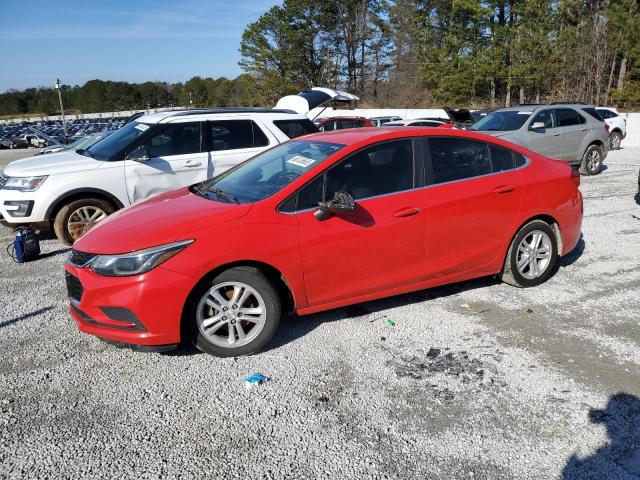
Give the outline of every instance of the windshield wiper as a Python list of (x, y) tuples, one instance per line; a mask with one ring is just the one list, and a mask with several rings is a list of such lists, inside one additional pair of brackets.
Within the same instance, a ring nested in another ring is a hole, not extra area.
[(234, 203), (235, 203), (239, 204), (240, 202), (238, 198), (229, 193), (224, 191), (224, 190), (217, 188), (213, 188), (208, 190), (208, 192), (210, 192), (218, 196), (219, 197), (226, 199)]
[(83, 149), (79, 149), (75, 151), (77, 153), (84, 156), (88, 156), (92, 158), (94, 158), (94, 157), (89, 150)]

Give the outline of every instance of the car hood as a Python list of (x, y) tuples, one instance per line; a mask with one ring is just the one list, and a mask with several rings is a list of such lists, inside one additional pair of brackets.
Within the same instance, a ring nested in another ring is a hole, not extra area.
[(245, 215), (250, 211), (252, 205), (223, 203), (206, 199), (191, 193), (187, 187), (157, 196), (115, 213), (101, 222), (80, 239), (74, 243), (74, 249), (88, 253), (112, 254), (129, 252), (186, 239), (196, 238), (198, 232)]
[(85, 170), (89, 170), (97, 168), (103, 162), (89, 157), (78, 154), (74, 151), (64, 151), (62, 152), (35, 156), (14, 161), (5, 167), (4, 172), (6, 176), (26, 177), (31, 176), (50, 175), (68, 173)]

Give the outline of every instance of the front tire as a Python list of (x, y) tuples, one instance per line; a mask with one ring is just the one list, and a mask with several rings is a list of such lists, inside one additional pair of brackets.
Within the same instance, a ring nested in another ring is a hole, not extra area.
[(192, 343), (201, 351), (217, 357), (227, 357), (247, 355), (258, 352), (274, 335), (279, 325), (282, 313), (281, 300), (277, 290), (270, 280), (259, 269), (252, 267), (235, 267), (221, 273), (212, 280), (205, 283), (194, 294), (186, 310), (184, 320), (189, 330)]
[(104, 200), (95, 198), (86, 198), (72, 201), (64, 205), (57, 213), (54, 219), (54, 231), (59, 241), (66, 245), (71, 245), (94, 226), (116, 210), (109, 202)]
[(585, 152), (579, 170), (581, 174), (588, 175), (596, 175), (600, 172), (602, 165), (604, 157), (603, 151), (601, 147), (597, 145), (590, 145)]
[(549, 224), (541, 220), (534, 220), (523, 226), (513, 239), (506, 256), (504, 267), (500, 275), (501, 281), (520, 288), (537, 286), (547, 280), (552, 272), (558, 257), (556, 234)]

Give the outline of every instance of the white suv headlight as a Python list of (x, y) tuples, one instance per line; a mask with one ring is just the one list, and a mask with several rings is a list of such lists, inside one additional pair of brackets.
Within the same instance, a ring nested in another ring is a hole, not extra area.
[(99, 255), (91, 262), (90, 267), (95, 273), (105, 276), (128, 276), (140, 274), (147, 272), (171, 258), (192, 243), (195, 240), (187, 240), (149, 248), (125, 254), (117, 255)]
[(4, 182), (0, 183), (0, 188), (4, 189), (21, 191), (24, 192), (29, 192), (37, 190), (44, 181), (46, 180), (47, 176), (35, 176), (31, 177), (3, 177)]

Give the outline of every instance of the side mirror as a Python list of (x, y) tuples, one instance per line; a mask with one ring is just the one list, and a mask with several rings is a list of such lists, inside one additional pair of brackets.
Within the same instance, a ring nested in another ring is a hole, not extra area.
[(328, 202), (319, 202), (318, 209), (314, 212), (314, 216), (321, 221), (328, 219), (334, 214), (349, 213), (355, 209), (355, 201), (349, 194), (343, 191), (339, 191), (334, 194), (334, 198)]
[(141, 145), (131, 152), (126, 158), (128, 160), (143, 161), (141, 162), (147, 161), (151, 158), (150, 153), (148, 147)]
[(534, 122), (534, 123), (530, 125), (529, 129), (531, 130), (535, 130), (544, 129), (545, 127), (545, 126), (544, 122)]

